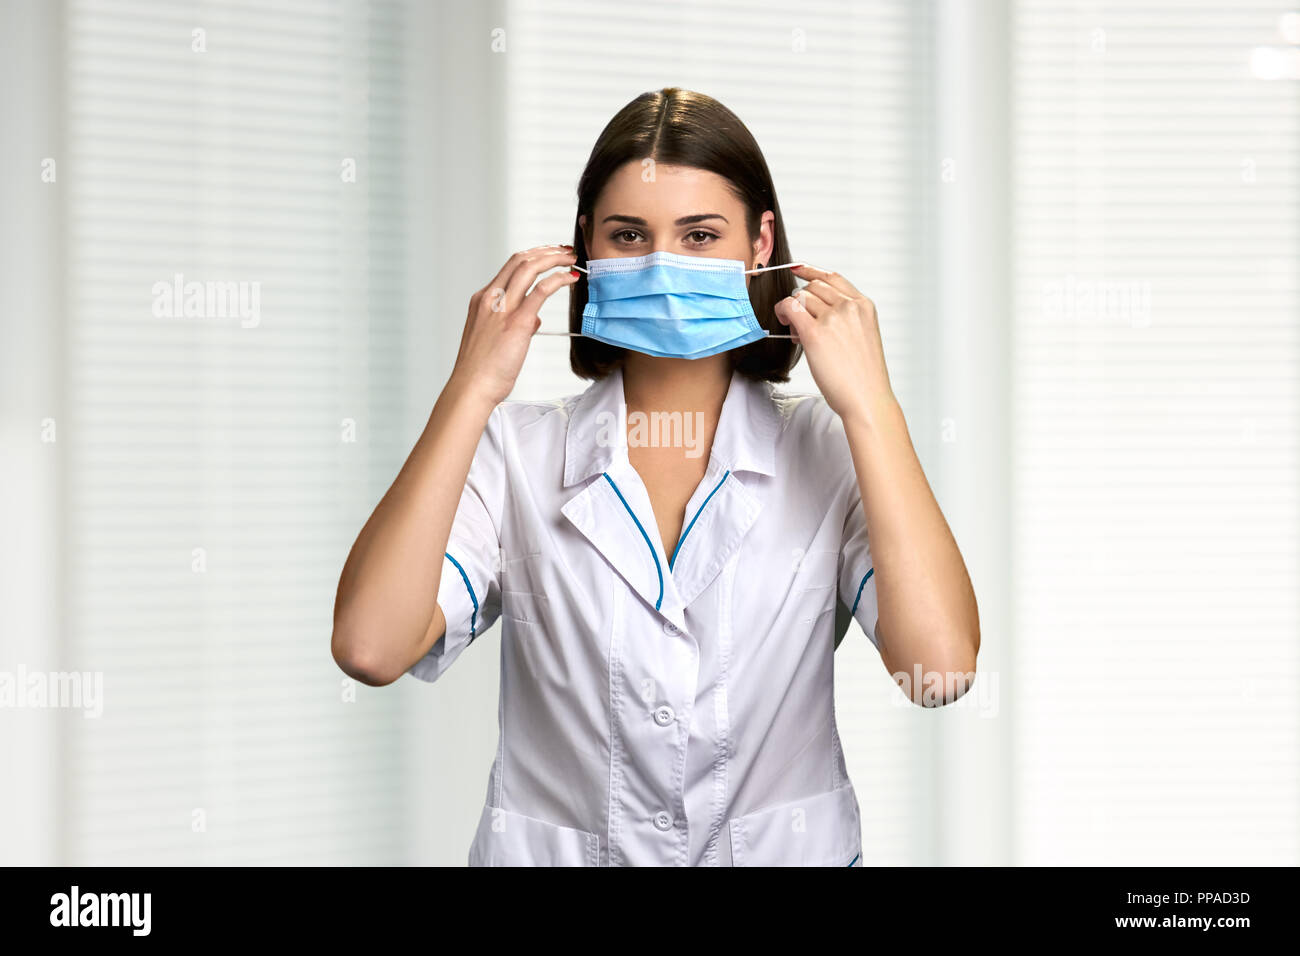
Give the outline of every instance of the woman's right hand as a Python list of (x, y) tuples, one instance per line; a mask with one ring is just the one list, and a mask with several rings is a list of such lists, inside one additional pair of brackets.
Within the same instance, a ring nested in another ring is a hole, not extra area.
[(555, 267), (574, 264), (577, 260), (571, 247), (563, 245), (548, 245), (514, 253), (489, 284), (472, 295), (458, 355), (448, 384), (477, 395), (492, 406), (505, 400), (512, 390), (526, 355), (531, 338), (540, 325), (538, 311), (547, 298), (560, 288), (574, 283), (580, 274), (573, 271), (548, 276), (529, 291), (540, 274)]

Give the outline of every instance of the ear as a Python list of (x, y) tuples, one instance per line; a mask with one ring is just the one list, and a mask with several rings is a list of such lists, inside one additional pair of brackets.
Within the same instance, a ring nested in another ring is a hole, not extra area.
[(770, 209), (761, 214), (759, 234), (753, 245), (754, 253), (754, 262), (761, 262), (765, 265), (773, 265), (772, 254), (775, 243), (775, 235), (774, 214)]

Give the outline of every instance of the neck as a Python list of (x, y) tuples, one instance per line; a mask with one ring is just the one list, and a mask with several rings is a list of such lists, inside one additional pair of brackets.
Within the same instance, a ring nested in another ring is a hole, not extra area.
[(623, 366), (623, 381), (624, 399), (629, 411), (718, 411), (724, 403), (732, 377), (729, 356), (726, 352), (700, 359), (666, 358), (630, 351)]

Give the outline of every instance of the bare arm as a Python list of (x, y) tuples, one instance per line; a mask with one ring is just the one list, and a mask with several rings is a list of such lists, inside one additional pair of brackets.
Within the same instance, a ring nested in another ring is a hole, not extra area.
[(341, 573), (335, 603), (331, 653), (343, 672), (363, 683), (378, 686), (394, 682), (442, 638), (447, 625), (435, 595), (444, 554), (477, 445), (495, 407), (509, 395), (538, 324), (537, 311), (550, 294), (574, 281), (576, 273), (550, 275), (528, 291), (541, 272), (576, 261), (572, 253), (561, 246), (545, 246), (515, 254), (487, 286), (475, 293), (471, 301), (456, 364), (414, 449), (357, 537)]
[(876, 573), (880, 619), (876, 632), (887, 669), (912, 681), (918, 670), (922, 677), (920, 685), (905, 688), (917, 703), (925, 702), (927, 693), (937, 703), (952, 702), (967, 690), (974, 673), (979, 644), (979, 623), (975, 595), (959, 548), (928, 483), (911, 442), (901, 409), (895, 401), (864, 404), (859, 414), (843, 417), (865, 512)]
[(973, 678), (980, 639), (976, 597), (960, 551), (925, 476), (888, 377), (874, 304), (840, 274), (802, 265), (794, 271), (809, 284), (775, 306), (779, 320), (793, 328), (805, 350), (812, 374), (828, 403), (843, 421), (852, 456), (871, 546), (878, 597), (877, 639), (886, 668), (912, 682), (905, 690), (916, 703), (949, 703), (965, 692)]

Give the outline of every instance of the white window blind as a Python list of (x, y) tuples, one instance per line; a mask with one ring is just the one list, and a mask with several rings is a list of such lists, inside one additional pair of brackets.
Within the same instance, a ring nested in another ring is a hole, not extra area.
[(1014, 5), (1014, 414), (1015, 772), (1017, 861), (1028, 864), (1293, 864), (1297, 856), (1300, 650), (1297, 643), (1297, 448), (1300, 366), (1296, 264), (1300, 256), (1300, 86), (1255, 75), (1256, 47), (1280, 47), (1283, 3), (1017, 1)]
[[(383, 863), (399, 858), (401, 841), (397, 695), (359, 686), (355, 704), (342, 700), (343, 676), (328, 653), (334, 590), (347, 547), (409, 449), (396, 433), (400, 396), (401, 207), (395, 188), (400, 152), (400, 3), (174, 3), (157, 0), (70, 0), (66, 18), (67, 156), (60, 157), (59, 180), (67, 191), (68, 415), (58, 438), (68, 457), (67, 667), (104, 672), (104, 715), (96, 721), (69, 714), (62, 860), (72, 863)], [(260, 314), (207, 311), (155, 314), (156, 286), (179, 276), (186, 282), (232, 282), (260, 288)]]
[[(917, 161), (924, 128), (915, 115), (925, 84), (927, 33), (924, 10), (906, 2), (858, 3), (719, 2), (702, 4), (681, 0), (652, 4), (509, 0), (506, 6), (505, 96), (508, 166), (507, 237), (500, 256), (538, 244), (571, 242), (578, 179), (597, 136), (611, 117), (638, 93), (676, 85), (713, 95), (735, 112), (754, 134), (771, 168), (794, 257), (842, 273), (878, 303), (892, 382), (905, 404), (921, 390), (916, 352), (924, 329), (918, 305), (924, 292), (919, 263), (921, 180), (929, 170)], [(898, 695), (873, 648), (855, 622), (837, 653), (837, 718), (849, 769), (863, 808), (864, 854), (875, 863), (911, 861), (928, 827), (916, 808), (924, 803), (918, 726), (907, 710), (888, 706)], [(578, 393), (587, 385), (568, 370), (568, 337), (537, 336), (512, 397), (535, 399)], [(556, 293), (541, 311), (542, 329), (567, 330), (568, 293)], [(815, 392), (805, 361), (801, 360), (786, 389)]]

